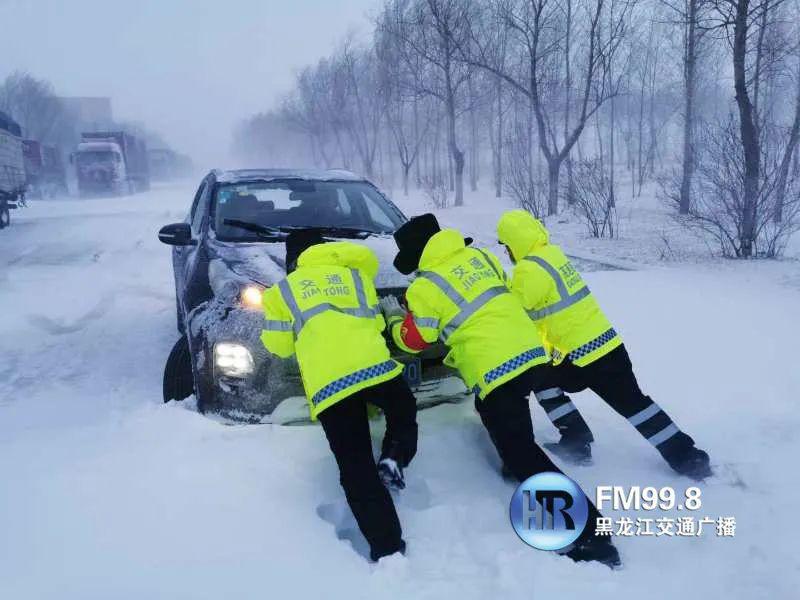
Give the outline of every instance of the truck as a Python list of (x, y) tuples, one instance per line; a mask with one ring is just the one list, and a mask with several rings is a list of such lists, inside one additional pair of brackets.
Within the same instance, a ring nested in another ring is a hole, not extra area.
[(24, 202), (26, 180), (24, 170), (23, 147), (20, 126), (5, 113), (0, 112), (0, 230), (10, 225), (10, 210), (17, 208), (17, 202)]
[(148, 151), (148, 156), (151, 178), (155, 181), (168, 181), (176, 178), (176, 153), (170, 149), (164, 148), (153, 148)]
[(144, 140), (124, 131), (102, 131), (81, 133), (81, 140), (71, 158), (75, 168), (79, 195), (84, 197), (98, 195), (125, 195), (150, 190), (150, 181), (147, 150)]
[(153, 181), (168, 181), (189, 177), (192, 172), (192, 162), (190, 157), (167, 148), (155, 148), (148, 151), (150, 174)]
[(57, 147), (42, 144), (37, 140), (23, 140), (23, 152), (26, 181), (27, 195), (42, 198), (54, 196), (67, 193), (66, 174), (62, 157)]

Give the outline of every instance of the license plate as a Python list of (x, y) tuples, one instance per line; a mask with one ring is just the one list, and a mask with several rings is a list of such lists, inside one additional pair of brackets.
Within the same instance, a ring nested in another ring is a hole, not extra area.
[(412, 359), (411, 361), (404, 364), (403, 376), (410, 388), (420, 387), (422, 380), (422, 367), (420, 359)]

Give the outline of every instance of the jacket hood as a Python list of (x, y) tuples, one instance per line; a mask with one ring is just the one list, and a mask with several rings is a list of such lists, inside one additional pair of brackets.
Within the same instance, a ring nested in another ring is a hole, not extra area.
[(499, 241), (510, 248), (515, 260), (520, 260), (536, 249), (549, 244), (549, 233), (543, 224), (527, 211), (519, 209), (504, 213), (498, 223), (497, 232)]
[(427, 243), (420, 258), (419, 265), (420, 270), (426, 270), (466, 247), (465, 241), (463, 236), (458, 230), (452, 229), (444, 229), (431, 237)]
[(350, 242), (340, 241), (342, 242), (331, 242), (312, 246), (301, 253), (298, 259), (298, 267), (321, 266), (339, 266), (358, 269), (373, 280), (378, 273), (379, 267), (378, 259), (374, 252), (365, 246)]

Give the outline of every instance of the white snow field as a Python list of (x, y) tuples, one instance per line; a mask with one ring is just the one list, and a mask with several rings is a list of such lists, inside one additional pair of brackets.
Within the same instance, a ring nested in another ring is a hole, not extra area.
[[(369, 564), (352, 546), (363, 547), (343, 498), (335, 464), (318, 426), (229, 426), (198, 414), (189, 403), (161, 403), (161, 369), (177, 336), (169, 249), (155, 238), (159, 226), (184, 217), (193, 191), (188, 184), (121, 199), (39, 201), (13, 215), (12, 227), (0, 233), (0, 596), (9, 600), (57, 599), (387, 598), (641, 598), (795, 598), (800, 577), (797, 473), (798, 441), (800, 269), (797, 260), (736, 262), (708, 259), (703, 245), (674, 230), (655, 202), (621, 207), (623, 240), (589, 242), (572, 216), (554, 225), (554, 237), (572, 251), (640, 263), (635, 270), (593, 271), (584, 275), (628, 345), (642, 387), (711, 455), (719, 475), (701, 486), (703, 506), (695, 517), (735, 516), (737, 527), (734, 538), (717, 537), (712, 527), (698, 537), (617, 537), (625, 567), (617, 572), (538, 551), (523, 544), (510, 528), (507, 509), (514, 486), (498, 475), (498, 462), (470, 402), (437, 407), (420, 413), (420, 451), (407, 473), (408, 489), (395, 497), (409, 549), (407, 555)], [(681, 493), (691, 482), (674, 474), (624, 420), (588, 392), (573, 397), (595, 432), (594, 465), (564, 469), (589, 492), (599, 485), (672, 486)], [(459, 225), (490, 244), (502, 205), (473, 193), (466, 208), (441, 210), (442, 221)], [(537, 405), (533, 410), (538, 439), (554, 441), (555, 431)], [(658, 231), (667, 231), (679, 253), (659, 264)], [(604, 511), (610, 516), (653, 517), (686, 515)], [(374, 439), (378, 442), (383, 423), (375, 422)]]

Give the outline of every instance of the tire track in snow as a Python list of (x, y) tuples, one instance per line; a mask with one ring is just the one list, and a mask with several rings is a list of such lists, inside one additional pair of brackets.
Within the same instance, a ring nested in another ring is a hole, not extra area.
[(76, 319), (69, 321), (65, 319), (56, 319), (40, 314), (28, 315), (28, 320), (30, 324), (39, 329), (54, 335), (60, 335), (77, 332), (83, 330), (88, 324), (101, 318), (106, 315), (115, 302), (116, 298), (116, 294), (106, 294), (93, 308)]

